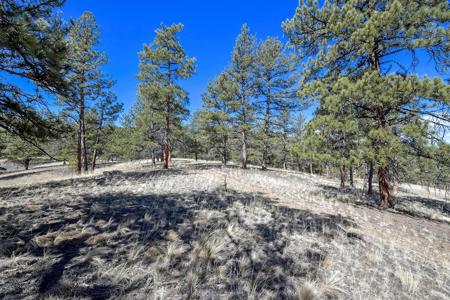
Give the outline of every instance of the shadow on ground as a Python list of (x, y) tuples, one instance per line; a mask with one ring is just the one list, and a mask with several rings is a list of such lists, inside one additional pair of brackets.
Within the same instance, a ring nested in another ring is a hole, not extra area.
[[(53, 295), (60, 297), (88, 297), (94, 299), (114, 298), (127, 295), (133, 298), (141, 293), (151, 297), (163, 291), (167, 297), (209, 298), (213, 295), (236, 299), (271, 293), (277, 298), (286, 298), (294, 287), (291, 279), (314, 278), (320, 265), (327, 255), (326, 251), (318, 244), (293, 247), (290, 237), (311, 234), (326, 242), (335, 238), (347, 226), (355, 226), (350, 221), (340, 216), (315, 214), (305, 211), (279, 206), (260, 195), (217, 190), (213, 191), (138, 195), (134, 194), (110, 193), (95, 197), (84, 196), (79, 199), (53, 198), (37, 203), (0, 208), (0, 263), (1, 281), (5, 283), (0, 290), (0, 298), (9, 299), (29, 297), (40, 298)], [(43, 184), (30, 189), (64, 187), (79, 185), (113, 185), (124, 180), (135, 183), (147, 181), (157, 177), (184, 174), (182, 170), (158, 171), (147, 172), (106, 172), (101, 176)], [(22, 189), (0, 189), (0, 196), (8, 194), (11, 201), (26, 191)]]
[[(445, 201), (430, 198), (406, 195), (398, 196), (399, 195), (393, 197), (394, 206), (391, 209), (391, 211), (410, 215), (410, 216), (436, 220), (442, 220), (450, 217), (450, 203)], [(363, 191), (359, 189), (345, 188), (343, 189), (328, 185), (319, 185), (320, 189), (316, 194), (324, 196), (326, 199), (335, 200), (347, 203), (369, 207), (378, 207), (379, 203), (379, 193), (375, 191), (372, 195), (368, 195)]]

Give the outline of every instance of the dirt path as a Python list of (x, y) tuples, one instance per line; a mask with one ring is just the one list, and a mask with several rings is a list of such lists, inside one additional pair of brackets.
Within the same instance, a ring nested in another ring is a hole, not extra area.
[(375, 208), (344, 203), (338, 201), (319, 197), (316, 192), (318, 188), (316, 183), (311, 180), (306, 179), (307, 182), (302, 182), (300, 177), (297, 185), (293, 185), (291, 180), (285, 184), (284, 178), (280, 177), (266, 180), (254, 171), (237, 171), (215, 170), (210, 172), (219, 180), (227, 182), (227, 186), (231, 189), (247, 192), (259, 193), (291, 208), (304, 209), (317, 213), (339, 215), (349, 218), (358, 225), (354, 228), (350, 228), (351, 232), (361, 235), (365, 241), (380, 243), (396, 248), (406, 253), (411, 253), (442, 263), (450, 264), (450, 224), (442, 223), (425, 219), (416, 218), (390, 211), (381, 211)]

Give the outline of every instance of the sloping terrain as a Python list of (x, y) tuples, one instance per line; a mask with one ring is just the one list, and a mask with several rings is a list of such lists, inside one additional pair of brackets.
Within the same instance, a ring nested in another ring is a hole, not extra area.
[(180, 160), (168, 171), (153, 168), (148, 162), (125, 163), (105, 167), (88, 176), (76, 177), (61, 166), (45, 169), (46, 175), (41, 177), (31, 171), (6, 174), (0, 180), (0, 298), (13, 299), (117, 298), (138, 299), (445, 299), (450, 297), (450, 232), (448, 202), (438, 195), (433, 198), (404, 190), (398, 197), (397, 210), (381, 211), (373, 207), (373, 201), (358, 190), (339, 190), (333, 180), (295, 172), (224, 169), (213, 163), (197, 163)]

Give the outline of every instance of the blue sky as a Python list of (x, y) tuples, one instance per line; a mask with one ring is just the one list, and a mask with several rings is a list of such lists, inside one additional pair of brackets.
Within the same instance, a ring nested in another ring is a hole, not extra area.
[[(284, 20), (292, 17), (298, 4), (298, 0), (229, 0), (225, 1), (203, 0), (168, 0), (164, 1), (146, 0), (130, 0), (126, 2), (115, 0), (67, 0), (65, 5), (60, 9), (64, 19), (77, 18), (85, 11), (90, 11), (94, 13), (101, 30), (101, 43), (98, 48), (108, 54), (109, 62), (103, 69), (118, 82), (113, 89), (118, 96), (119, 101), (125, 104), (125, 110), (129, 109), (136, 99), (136, 94), (138, 67), (138, 52), (142, 50), (144, 43), (148, 44), (154, 39), (154, 31), (163, 22), (168, 25), (174, 23), (182, 22), (185, 26), (184, 31), (179, 35), (188, 55), (197, 57), (197, 73), (191, 78), (181, 83), (190, 95), (190, 107), (191, 113), (201, 106), (201, 95), (205, 91), (208, 81), (218, 75), (229, 63), (235, 40), (243, 23), (247, 23), (260, 40), (268, 36), (278, 36), (283, 39), (281, 24)], [(415, 71), (420, 75), (439, 76), (434, 68), (434, 64), (419, 51), (418, 56), (421, 62)], [(405, 62), (410, 60), (409, 54), (401, 53), (395, 57), (399, 62)], [(312, 108), (306, 112), (306, 117), (311, 116)]]
[(125, 109), (129, 109), (136, 98), (136, 92), (138, 68), (138, 58), (137, 54), (143, 47), (144, 43), (149, 44), (153, 39), (155, 29), (159, 27), (161, 22), (168, 24), (181, 22), (186, 26), (180, 37), (188, 55), (197, 57), (197, 74), (182, 84), (190, 96), (190, 110), (194, 111), (201, 106), (201, 95), (205, 89), (208, 81), (217, 75), (227, 66), (235, 40), (243, 23), (249, 24), (251, 31), (257, 34), (258, 38), (262, 39), (269, 35), (282, 37), (281, 23), (288, 18), (292, 17), (298, 4), (298, 0), (239, 0), (216, 1), (198, 0), (185, 1), (180, 0), (158, 1), (131, 0), (127, 1), (85, 0), (68, 0), (61, 10), (65, 19), (77, 18), (85, 11), (93, 11), (101, 30), (101, 42), (99, 49), (107, 53), (110, 61), (104, 70), (112, 76), (117, 82), (113, 90), (118, 96), (119, 100), (125, 104)]

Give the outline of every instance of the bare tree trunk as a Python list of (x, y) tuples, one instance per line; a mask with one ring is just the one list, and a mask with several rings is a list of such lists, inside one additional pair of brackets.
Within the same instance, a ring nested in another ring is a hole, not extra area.
[(311, 162), (309, 164), (310, 170), (310, 174), (313, 174), (313, 166)]
[(198, 159), (198, 153), (196, 152), (194, 152), (195, 160), (196, 162)]
[(340, 168), (340, 187), (343, 188), (345, 187), (346, 179), (346, 169), (344, 165), (341, 165)]
[(374, 171), (373, 168), (373, 164), (371, 161), (368, 166), (368, 188), (367, 193), (368, 195), (372, 195), (373, 193), (373, 175)]
[(391, 203), (390, 191), (388, 177), (388, 173), (386, 168), (380, 168), (378, 172), (378, 180), (380, 197), (381, 201), (380, 208), (386, 209), (386, 208), (390, 207)]

